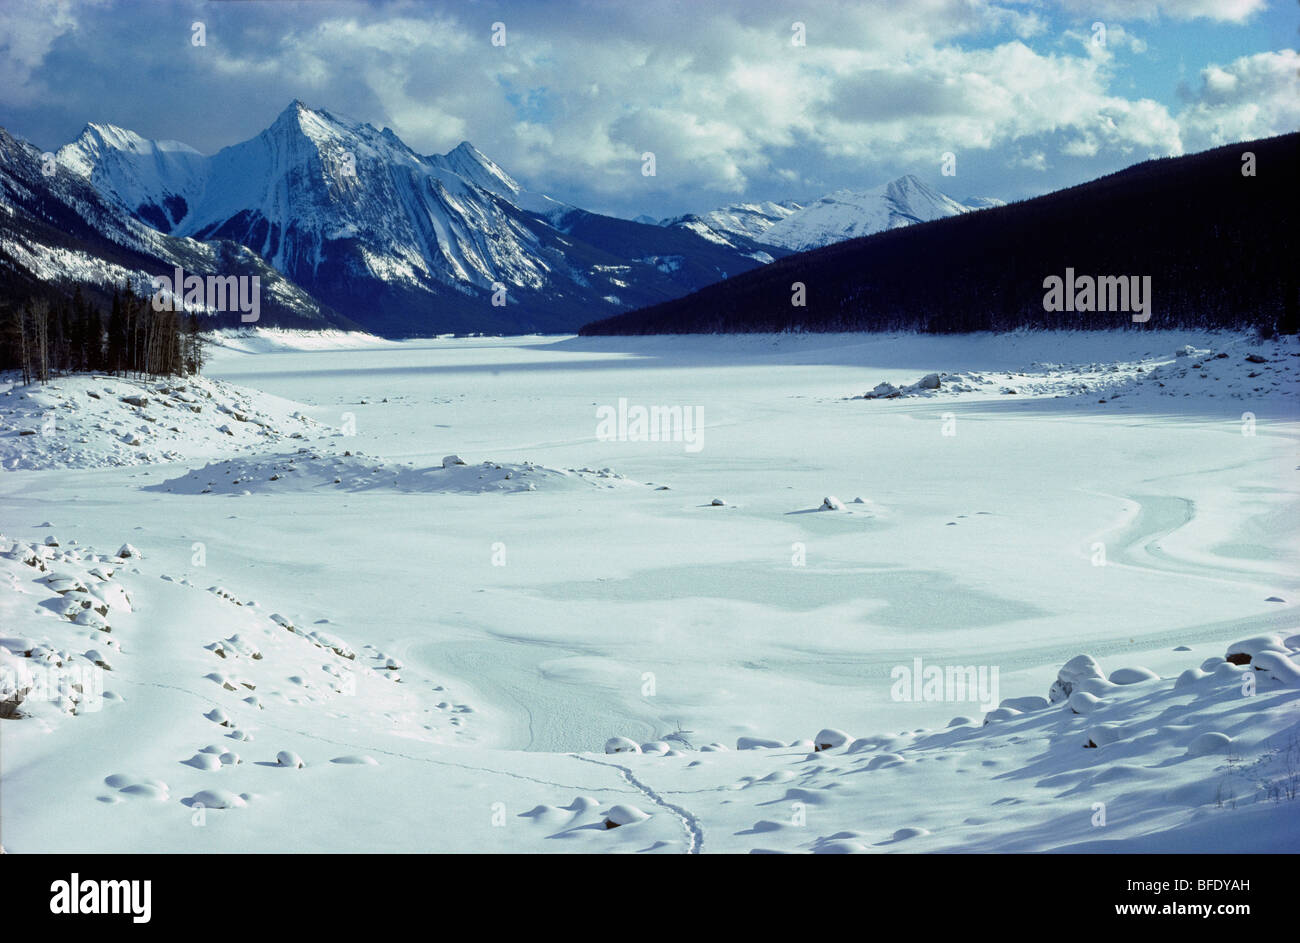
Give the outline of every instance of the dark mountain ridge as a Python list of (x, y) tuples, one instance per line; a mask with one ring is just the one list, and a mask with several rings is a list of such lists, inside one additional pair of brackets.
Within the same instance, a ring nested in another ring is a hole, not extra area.
[[(796, 254), (676, 300), (593, 322), (581, 328), (584, 335), (614, 334), (875, 331), (971, 332), (1011, 330), (1024, 327), (1067, 329), (1137, 328), (1253, 328), (1290, 333), (1297, 331), (1300, 285), (1297, 279), (1297, 170), (1300, 166), (1300, 132), (1221, 147), (1189, 156), (1151, 160), (1090, 182), (1028, 200), (897, 229)], [(1151, 277), (1152, 301), (1150, 319), (1138, 324), (1124, 311), (1045, 311), (1046, 278), (1065, 276), (1068, 268), (1078, 275)], [(1253, 154), (1254, 175), (1243, 174), (1246, 153)], [(795, 306), (796, 283), (803, 285), (804, 306)]]

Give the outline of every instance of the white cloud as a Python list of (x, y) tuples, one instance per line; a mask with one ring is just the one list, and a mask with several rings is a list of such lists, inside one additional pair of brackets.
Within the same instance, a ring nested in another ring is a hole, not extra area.
[(1190, 150), (1199, 150), (1235, 141), (1252, 139), (1300, 129), (1300, 54), (1290, 49), (1241, 57), (1226, 66), (1212, 65), (1201, 70), (1201, 88), (1187, 93), (1189, 104), (1178, 117)]
[[(596, 208), (672, 212), (705, 208), (716, 197), (809, 198), (840, 186), (873, 186), (885, 175), (936, 167), (943, 151), (958, 152), (964, 173), (983, 168), (982, 188), (1026, 187), (1025, 173), (1007, 174), (1008, 167), (1033, 169), (1036, 188), (1070, 183), (1136, 160), (1295, 127), (1294, 79), (1288, 95), (1286, 53), (1267, 53), (1207, 69), (1177, 116), (1155, 99), (1163, 90), (1135, 88), (1127, 70), (1145, 45), (1120, 19), (1168, 18), (1239, 22), (1258, 10), (1257, 0), (1062, 0), (1063, 6), (1020, 0), (825, 0), (796, 8), (784, 0), (749, 0), (743, 5), (681, 4), (666, 0), (575, 7), (564, 17), (540, 3), (482, 9), (472, 5), (228, 4), (205, 6), (209, 46), (167, 58), (165, 73), (117, 76), (123, 62), (162, 32), (186, 33), (199, 8), (180, 5), (147, 16), (129, 4), (104, 11), (76, 7), (88, 25), (78, 32), (68, 8), (49, 0), (48, 16), (19, 16), (0, 3), (0, 24), (13, 23), (0, 67), (0, 89), (41, 102), (40, 81), (52, 84), (78, 120), (116, 120), (151, 136), (183, 138), (207, 151), (259, 132), (292, 98), (392, 129), (420, 153), (442, 152), (468, 138), (526, 184)], [(68, 69), (71, 61), (87, 76), (113, 72), (113, 93), (92, 95)], [(507, 24), (507, 46), (491, 45), (491, 24), (499, 18)], [(656, 152), (658, 177), (641, 176), (640, 154)], [(1106, 21), (1107, 46), (1093, 46), (1089, 25)], [(807, 46), (790, 44), (795, 19), (806, 25)], [(175, 116), (201, 114), (190, 130), (175, 128)], [(60, 36), (70, 36), (77, 46), (50, 55)]]
[(1212, 21), (1242, 23), (1267, 7), (1267, 0), (1064, 0), (1063, 8), (1078, 15), (1127, 20), (1155, 20), (1163, 17), (1185, 21), (1203, 19)]
[(0, 102), (10, 105), (27, 105), (37, 102), (46, 91), (45, 83), (32, 79), (56, 40), (78, 27), (74, 12), (76, 5), (69, 0), (39, 0), (35, 3), (17, 4), (0, 4)]

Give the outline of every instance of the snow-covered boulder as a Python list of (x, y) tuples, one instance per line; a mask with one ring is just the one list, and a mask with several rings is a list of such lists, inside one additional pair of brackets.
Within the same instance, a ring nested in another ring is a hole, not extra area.
[(1252, 662), (1252, 668), (1263, 673), (1268, 677), (1289, 687), (1300, 687), (1300, 670), (1293, 658), (1284, 653), (1268, 650), (1257, 653)]
[(225, 809), (246, 807), (247, 803), (241, 796), (226, 790), (214, 789), (200, 791), (190, 798), (193, 806), (215, 809)]
[(1071, 659), (1059, 670), (1057, 679), (1052, 685), (1048, 695), (1050, 702), (1055, 703), (1066, 700), (1081, 683), (1089, 680), (1106, 681), (1100, 666), (1092, 656), (1081, 654)]
[(1021, 715), (1022, 712), (1013, 708), (1005, 707), (1000, 707), (987, 713), (984, 718), (983, 725), (986, 726), (991, 723), (1010, 720)]
[(1177, 691), (1183, 690), (1206, 678), (1211, 677), (1211, 673), (1199, 668), (1188, 668), (1179, 675), (1174, 684), (1174, 690)]
[(1111, 674), (1109, 678), (1110, 683), (1118, 685), (1130, 685), (1152, 680), (1159, 680), (1159, 675), (1144, 667), (1128, 667), (1118, 669)]
[[(132, 608), (129, 595), (120, 584), (106, 582), (104, 583), (92, 583), (88, 591), (99, 599), (108, 608), (114, 609), (120, 612), (131, 612)], [(101, 610), (101, 614), (107, 613)]]
[(814, 737), (814, 751), (821, 751), (846, 747), (853, 743), (854, 737), (841, 730), (833, 728), (824, 728)]
[(1124, 739), (1131, 734), (1129, 729), (1123, 725), (1110, 723), (1103, 723), (1090, 728), (1088, 732), (1088, 741), (1084, 746), (1093, 747), (1103, 747), (1107, 745)]
[(640, 753), (642, 748), (634, 741), (624, 737), (613, 737), (606, 741), (604, 748), (605, 754), (630, 753)]
[(291, 751), (281, 751), (277, 754), (276, 761), (277, 765), (290, 768), (301, 768), (305, 766), (303, 760), (295, 753)]
[(604, 822), (606, 829), (639, 823), (650, 818), (648, 814), (633, 806), (625, 804), (620, 804), (612, 807), (606, 815)]
[(1230, 751), (1233, 742), (1231, 737), (1220, 732), (1206, 732), (1195, 738), (1187, 747), (1187, 756), (1200, 756), (1224, 754)]
[(1288, 650), (1281, 635), (1269, 634), (1248, 638), (1232, 643), (1228, 648), (1225, 654), (1225, 660), (1231, 663), (1239, 665), (1251, 664), (1256, 656), (1265, 651), (1271, 651), (1285, 654)]
[(1085, 691), (1077, 690), (1071, 694), (1068, 700), (1068, 704), (1073, 713), (1081, 715), (1089, 715), (1105, 704), (1101, 699)]
[(467, 464), (462, 458), (454, 454), (443, 456), (442, 463), (442, 467), (446, 468), (454, 466), (462, 466)]
[(832, 496), (828, 496), (823, 499), (821, 510), (825, 510), (840, 511), (845, 510), (845, 505), (836, 497)]
[(752, 736), (742, 736), (737, 739), (736, 750), (748, 750), (781, 748), (785, 747), (785, 742), (778, 740)]

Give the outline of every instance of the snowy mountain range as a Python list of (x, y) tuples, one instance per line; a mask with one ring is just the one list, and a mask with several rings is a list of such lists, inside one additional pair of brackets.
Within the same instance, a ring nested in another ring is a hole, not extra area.
[(788, 202), (736, 203), (701, 214), (688, 214), (659, 221), (659, 225), (687, 229), (711, 241), (730, 246), (736, 237), (766, 243), (765, 234), (776, 224), (796, 213), (802, 208), (798, 203)]
[[(39, 149), (0, 130), (0, 298), (23, 299), (80, 286), (90, 300), (102, 303), (113, 286), (128, 284), (140, 295), (150, 293), (152, 276), (172, 272), (178, 266), (190, 274), (255, 276), (260, 278), (262, 315), (270, 322), (296, 327), (357, 327), (347, 319), (322, 304), (248, 248), (228, 240), (198, 241), (166, 234), (122, 212), (85, 179), (52, 166)], [(174, 153), (158, 146), (152, 153), (164, 155)]]
[(960, 202), (934, 189), (913, 175), (906, 175), (888, 183), (865, 191), (838, 190), (772, 224), (761, 236), (763, 242), (795, 251), (802, 251), (895, 228), (957, 215), (990, 205), (1000, 205), (1000, 201), (986, 200), (980, 205)]
[[(527, 189), (467, 141), (445, 154), (419, 155), (392, 132), (293, 102), (260, 135), (207, 156), (178, 141), (154, 141), (113, 125), (92, 124), (55, 154), (53, 175), (27, 173), (27, 196), (67, 203), (68, 193), (95, 193), (96, 217), (87, 224), (114, 243), (144, 243), (159, 260), (199, 251), (228, 254), (231, 247), (268, 265), (299, 289), (301, 316), (323, 318), (393, 336), (474, 331), (514, 333), (569, 330), (594, 319), (673, 299), (790, 253), (902, 225), (967, 212), (973, 209), (908, 176), (869, 191), (838, 191), (806, 207), (792, 202), (743, 203), (654, 223), (599, 215)], [(14, 142), (0, 172), (23, 175), (11, 162), (41, 158), (34, 148)], [(52, 277), (46, 254), (27, 246), (25, 268)], [(0, 244), (14, 243), (0, 227)], [(65, 266), (58, 278), (77, 277)]]
[(1005, 204), (1000, 199), (975, 197), (959, 201), (930, 187), (914, 175), (907, 175), (869, 190), (841, 189), (805, 206), (793, 201), (733, 204), (702, 214), (693, 214), (661, 220), (660, 225), (688, 229), (720, 244), (729, 244), (737, 236), (771, 247), (793, 251), (804, 251), (886, 230)]
[(604, 217), (529, 191), (467, 141), (443, 155), (419, 155), (388, 129), (381, 130), (294, 102), (260, 135), (207, 157), (181, 143), (151, 141), (129, 131), (106, 125), (89, 125), (78, 139), (57, 151), (58, 168), (88, 183), (122, 213), (167, 234), (203, 241), (229, 240), (252, 250), (314, 297), (372, 331), (394, 335), (465, 331), (529, 332), (572, 329), (595, 312), (616, 312), (666, 300), (769, 261), (772, 256), (736, 239), (724, 246), (688, 232)]

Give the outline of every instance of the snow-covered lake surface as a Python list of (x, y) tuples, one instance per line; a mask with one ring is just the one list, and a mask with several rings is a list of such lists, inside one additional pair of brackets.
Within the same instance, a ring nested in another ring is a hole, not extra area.
[[(165, 383), (79, 377), (0, 394), (0, 664), (12, 677), (48, 666), (110, 666), (67, 699), (27, 699), (21, 719), (0, 719), (3, 841), (8, 851), (419, 850), (624, 851), (1300, 850), (1300, 616), (1300, 411), (1297, 343), (1191, 332), (956, 337), (822, 336), (447, 339), (391, 343), (362, 338), (227, 338), (199, 381)], [(601, 429), (601, 416), (633, 416), (638, 407), (676, 407), (696, 424), (688, 441), (636, 441)], [(924, 668), (970, 667), (991, 686), (976, 697), (926, 697)], [(1224, 662), (1231, 644), (1247, 640), (1253, 664)], [(645, 753), (605, 752), (621, 736)]]

